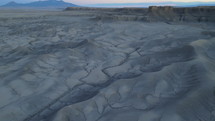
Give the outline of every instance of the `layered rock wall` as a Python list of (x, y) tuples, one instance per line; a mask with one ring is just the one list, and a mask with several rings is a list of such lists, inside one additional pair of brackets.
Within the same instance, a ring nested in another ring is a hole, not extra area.
[(69, 11), (86, 11), (90, 12), (100, 11), (100, 15), (96, 14), (96, 19), (103, 20), (117, 20), (132, 21), (136, 20), (141, 21), (153, 22), (157, 21), (172, 22), (215, 22), (215, 8), (214, 6), (210, 6), (190, 7), (179, 8), (168, 6), (151, 6), (148, 8), (88, 8), (80, 7), (82, 8), (73, 7), (69, 7), (64, 10)]

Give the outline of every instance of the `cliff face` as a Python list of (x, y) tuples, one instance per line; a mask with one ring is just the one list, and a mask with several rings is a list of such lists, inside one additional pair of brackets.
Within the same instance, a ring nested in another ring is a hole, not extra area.
[(198, 7), (180, 8), (176, 8), (168, 6), (163, 7), (151, 6), (148, 10), (150, 18), (153, 21), (165, 20), (168, 21), (178, 21), (195, 22), (215, 22), (215, 7)]
[(151, 22), (156, 21), (175, 22), (215, 22), (215, 6), (209, 6), (211, 7), (206, 6), (196, 7), (191, 7), (177, 8), (169, 6), (163, 6), (165, 7), (157, 6), (152, 6), (148, 8), (81, 8), (69, 7), (64, 10), (75, 11), (79, 10), (91, 12), (92, 11), (96, 11), (96, 13), (100, 12), (101, 13), (100, 15), (96, 14), (96, 19), (109, 20), (125, 20), (127, 21), (134, 20), (146, 21)]

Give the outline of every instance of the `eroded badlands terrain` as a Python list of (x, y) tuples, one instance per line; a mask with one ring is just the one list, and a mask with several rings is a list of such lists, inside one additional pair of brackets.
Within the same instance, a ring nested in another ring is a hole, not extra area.
[(99, 10), (93, 11), (85, 11), (81, 10), (65, 11), (29, 10), (8, 10), (4, 9), (0, 11), (0, 120), (3, 121), (215, 121), (215, 24), (212, 22), (203, 22), (199, 21), (191, 22), (174, 22), (160, 21), (152, 22), (135, 19), (128, 19), (127, 14), (122, 16), (127, 19), (113, 20), (115, 19), (104, 19), (106, 15), (111, 17), (112, 13), (102, 13), (103, 19), (97, 19), (102, 17)]

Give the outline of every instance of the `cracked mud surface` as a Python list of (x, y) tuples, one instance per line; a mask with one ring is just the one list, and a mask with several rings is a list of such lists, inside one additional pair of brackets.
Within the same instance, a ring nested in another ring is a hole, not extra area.
[(16, 11), (2, 10), (0, 16), (0, 111), (0, 119), (3, 121), (215, 121), (215, 51), (214, 24), (210, 23), (191, 23), (169, 24), (161, 22), (152, 23), (137, 21), (110, 21), (96, 20), (89, 14), (83, 12), (74, 11), (63, 12), (59, 11)]

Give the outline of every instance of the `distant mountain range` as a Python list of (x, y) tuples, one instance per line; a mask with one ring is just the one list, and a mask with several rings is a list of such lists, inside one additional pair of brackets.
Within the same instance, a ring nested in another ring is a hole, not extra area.
[[(158, 6), (168, 6), (185, 7), (203, 6), (215, 6), (215, 2), (150, 2), (147, 2), (143, 3), (114, 3), (100, 4), (96, 4), (86, 5), (86, 7), (141, 7)], [(47, 0), (45, 1), (39, 1), (28, 3), (19, 3), (13, 2), (13, 1), (6, 4), (0, 7), (18, 8), (27, 7), (32, 8), (45, 8), (49, 7), (56, 8), (76, 7), (81, 7), (77, 5), (71, 3), (65, 2), (62, 0)]]
[(89, 7), (142, 7), (157, 6), (170, 6), (183, 7), (187, 7), (202, 6), (215, 6), (215, 2), (145, 2), (141, 3), (114, 3), (100, 4), (96, 4), (86, 5)]
[(59, 8), (74, 7), (80, 7), (80, 6), (70, 3), (65, 2), (62, 0), (48, 0), (44, 1), (39, 1), (28, 3), (23, 4), (21, 3), (17, 3), (13, 1), (6, 4), (0, 7), (18, 8), (26, 7), (33, 8), (31, 7), (36, 8), (44, 8), (48, 7), (55, 8)]

